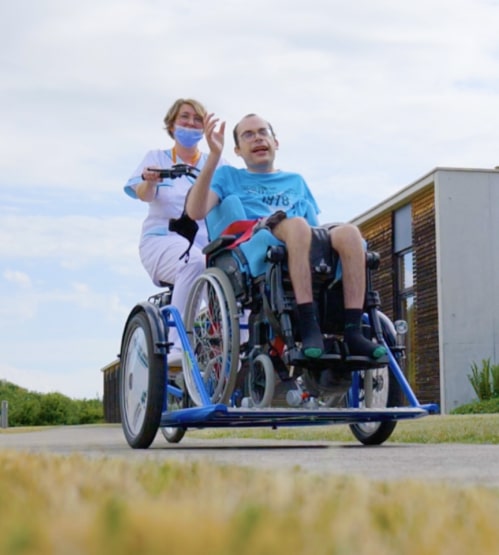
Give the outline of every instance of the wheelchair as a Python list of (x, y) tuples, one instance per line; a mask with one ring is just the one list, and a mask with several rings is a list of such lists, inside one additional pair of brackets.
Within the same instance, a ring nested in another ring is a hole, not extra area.
[[(267, 229), (248, 220), (238, 197), (228, 197), (207, 215), (206, 222), (211, 241), (204, 249), (207, 266), (190, 291), (183, 319), (166, 294), (156, 295), (134, 307), (125, 325), (120, 354), (120, 408), (124, 434), (131, 448), (148, 448), (160, 427), (169, 444), (180, 441), (188, 429), (211, 427), (299, 426), (329, 424), (348, 424), (354, 436), (364, 445), (380, 445), (391, 436), (398, 420), (425, 416), (438, 411), (437, 405), (420, 405), (401, 369), (405, 354), (401, 336), (405, 322), (397, 322), (397, 326), (381, 312), (379, 295), (372, 289), (371, 273), (379, 266), (379, 255), (366, 249), (366, 293), (363, 321), (364, 336), (387, 347), (387, 355), (377, 360), (350, 355), (343, 342), (344, 312), (340, 262), (335, 268), (328, 260), (313, 261), (312, 274), (313, 291), (326, 350), (319, 359), (310, 359), (302, 356), (297, 328), (296, 304), (287, 267), (285, 246)], [(168, 328), (176, 325), (184, 350), (182, 372), (172, 373), (168, 365)], [(310, 224), (315, 223), (312, 215), (306, 214)]]

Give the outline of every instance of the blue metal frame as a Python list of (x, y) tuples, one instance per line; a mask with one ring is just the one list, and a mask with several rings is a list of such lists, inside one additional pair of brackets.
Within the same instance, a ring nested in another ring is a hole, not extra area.
[(359, 372), (352, 372), (352, 407), (344, 408), (297, 409), (287, 408), (250, 409), (232, 407), (222, 404), (212, 404), (191, 346), (180, 313), (176, 307), (169, 305), (160, 310), (166, 326), (176, 326), (184, 352), (184, 362), (192, 366), (194, 382), (203, 406), (169, 411), (167, 405), (167, 392), (179, 397), (183, 394), (181, 389), (168, 383), (168, 363), (166, 354), (166, 386), (160, 427), (204, 428), (209, 427), (259, 427), (298, 426), (334, 424), (348, 424), (389, 421), (422, 417), (439, 411), (438, 405), (434, 404), (421, 405), (416, 397), (389, 347), (386, 343), (389, 359), (389, 368), (411, 406), (375, 409), (359, 408), (358, 402), (359, 380)]

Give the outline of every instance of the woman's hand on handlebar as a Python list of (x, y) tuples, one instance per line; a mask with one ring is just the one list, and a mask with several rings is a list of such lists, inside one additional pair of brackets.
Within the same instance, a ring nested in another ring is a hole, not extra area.
[(143, 181), (136, 186), (136, 193), (139, 199), (145, 202), (150, 202), (156, 197), (157, 187), (161, 179), (159, 172), (155, 170), (155, 168), (148, 167), (143, 170), (141, 177)]
[(156, 167), (146, 167), (143, 171), (142, 176), (141, 176), (143, 180), (144, 181), (152, 185), (157, 185), (162, 178), (161, 177), (159, 171), (156, 171)]

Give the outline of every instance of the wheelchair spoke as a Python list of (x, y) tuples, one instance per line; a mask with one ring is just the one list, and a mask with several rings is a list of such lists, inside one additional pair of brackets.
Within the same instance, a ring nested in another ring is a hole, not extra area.
[[(236, 380), (239, 355), (239, 317), (236, 301), (229, 281), (223, 272), (216, 268), (208, 268), (198, 279), (191, 290), (187, 303), (185, 321), (185, 327), (191, 342), (191, 346), (201, 371), (206, 390), (212, 403), (228, 403)], [(193, 373), (195, 369), (189, 367), (184, 370), (187, 389), (194, 403), (202, 406), (201, 396), (197, 388)]]

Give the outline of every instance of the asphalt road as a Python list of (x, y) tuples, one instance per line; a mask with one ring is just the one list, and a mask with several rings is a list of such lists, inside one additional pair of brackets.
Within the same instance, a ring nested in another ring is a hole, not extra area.
[(160, 432), (148, 450), (134, 450), (128, 446), (120, 425), (100, 426), (69, 426), (44, 429), (31, 432), (17, 432), (12, 429), (5, 433), (0, 433), (0, 448), (59, 454), (81, 453), (88, 456), (125, 457), (129, 460), (187, 461), (202, 460), (220, 464), (240, 465), (268, 469), (294, 468), (299, 467), (305, 471), (313, 473), (337, 475), (359, 475), (376, 480), (390, 480), (413, 479), (427, 481), (449, 482), (458, 485), (481, 485), (489, 487), (499, 487), (499, 445), (425, 444), (398, 444), (387, 442), (381, 446), (366, 447), (356, 443), (338, 443), (323, 441), (292, 441), (278, 440), (224, 439), (208, 440), (190, 437), (188, 432), (180, 444), (168, 444)]

